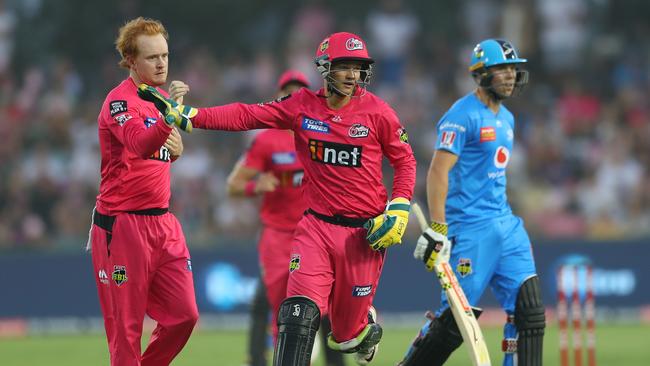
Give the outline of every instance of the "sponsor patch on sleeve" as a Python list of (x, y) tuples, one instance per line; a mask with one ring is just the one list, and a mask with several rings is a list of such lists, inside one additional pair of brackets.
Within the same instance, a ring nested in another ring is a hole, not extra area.
[(451, 149), (456, 138), (456, 132), (450, 131), (443, 131), (441, 134), (440, 143), (440, 147)]
[(126, 122), (132, 118), (132, 116), (128, 113), (123, 113), (125, 114), (121, 114), (114, 117), (114, 120), (121, 126)]
[(111, 101), (109, 104), (111, 117), (115, 117), (117, 115), (128, 111), (127, 104), (128, 103), (124, 100), (114, 100), (116, 101)]

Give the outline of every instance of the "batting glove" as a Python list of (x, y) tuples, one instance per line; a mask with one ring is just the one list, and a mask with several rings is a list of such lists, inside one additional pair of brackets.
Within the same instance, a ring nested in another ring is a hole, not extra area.
[(374, 218), (367, 221), (364, 226), (367, 230), (367, 234), (366, 238), (373, 250), (377, 250), (384, 249), (395, 244), (400, 244), (406, 229), (408, 221), (410, 206), (410, 202), (405, 198), (399, 197), (390, 201), (384, 213)]
[(415, 258), (423, 261), (428, 271), (432, 271), (435, 265), (441, 263), (449, 261), (451, 244), (447, 237), (447, 224), (439, 223), (434, 221), (429, 228), (424, 231), (419, 238), (413, 254)]
[(190, 118), (194, 117), (199, 111), (195, 108), (176, 103), (174, 100), (164, 97), (156, 88), (141, 83), (138, 88), (138, 96), (142, 99), (154, 103), (157, 109), (161, 112), (164, 117), (165, 122), (169, 125), (175, 125), (182, 130), (188, 133), (192, 132), (192, 124)]

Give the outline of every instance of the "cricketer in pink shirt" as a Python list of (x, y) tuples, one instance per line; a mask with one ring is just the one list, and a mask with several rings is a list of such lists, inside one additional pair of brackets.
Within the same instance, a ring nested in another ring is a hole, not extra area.
[(242, 166), (262, 172), (272, 173), (277, 180), (275, 189), (264, 193), (260, 211), (260, 218), (263, 225), (286, 231), (293, 231), (307, 208), (307, 205), (303, 198), (302, 182), (304, 173), (303, 167), (295, 151), (293, 133), (289, 130), (280, 130), (271, 129), (259, 132), (253, 140), (243, 159)]
[[(169, 148), (171, 128), (157, 109), (137, 96), (137, 86), (141, 81), (157, 86), (164, 84), (167, 73), (167, 33), (160, 22), (149, 19), (137, 18), (122, 26), (116, 45), (123, 58), (121, 64), (130, 70), (130, 76), (107, 94), (98, 117), (98, 126), (101, 155), (101, 178), (89, 241), (100, 305), (102, 310), (112, 366), (150, 366), (169, 365), (188, 340), (198, 318), (189, 253), (180, 224), (168, 210), (170, 197), (170, 167), (173, 156)], [(145, 314), (158, 322), (145, 351), (141, 353), (141, 337)]]
[[(353, 34), (341, 32), (330, 35), (317, 48), (315, 63), (325, 82), (325, 87), (316, 93), (304, 88), (291, 95), (272, 102), (249, 105), (238, 103), (196, 110), (185, 106), (175, 106), (155, 91), (141, 85), (141, 97), (153, 102), (167, 115), (171, 109), (191, 112), (192, 122), (195, 128), (237, 131), (264, 128), (293, 129), (296, 152), (304, 167), (303, 183), (308, 212), (298, 224), (292, 244), (286, 297), (280, 307), (278, 318), (279, 331), (273, 365), (308, 365), (314, 338), (321, 314), (329, 310), (333, 331), (327, 345), (341, 352), (354, 353), (358, 364), (366, 364), (373, 359), (382, 334), (372, 303), (384, 261), (385, 248), (401, 242), (408, 218), (409, 205), (415, 182), (416, 164), (406, 133), (392, 107), (364, 88), (372, 72), (372, 61), (361, 38)], [(388, 195), (382, 178), (382, 160), (386, 156), (394, 170), (391, 199), (387, 207)]]

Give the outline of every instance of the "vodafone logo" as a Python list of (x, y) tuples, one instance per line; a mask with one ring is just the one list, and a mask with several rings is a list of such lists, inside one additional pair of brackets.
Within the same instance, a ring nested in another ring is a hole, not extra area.
[(507, 148), (503, 146), (499, 146), (496, 151), (495, 154), (494, 159), (494, 163), (497, 168), (502, 168), (500, 169), (506, 168), (510, 158), (510, 152)]

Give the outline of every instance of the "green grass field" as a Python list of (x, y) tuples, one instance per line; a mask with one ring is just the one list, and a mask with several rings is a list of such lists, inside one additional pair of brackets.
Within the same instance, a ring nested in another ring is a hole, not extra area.
[[(17, 339), (0, 339), (0, 365), (5, 366), (85, 366), (108, 365), (107, 347), (103, 335), (85, 335), (83, 336), (48, 336)], [(650, 366), (650, 326), (617, 325), (615, 326), (597, 326), (597, 357), (599, 366)], [(240, 366), (244, 364), (246, 339), (244, 331), (220, 331), (200, 332), (194, 334), (185, 348), (173, 364), (177, 366)], [(371, 364), (377, 366), (395, 365), (412, 339), (415, 330), (395, 329), (386, 329), (376, 361)], [(552, 327), (547, 330), (544, 353), (544, 365), (549, 366), (558, 365), (558, 347), (557, 328)], [(501, 354), (500, 350), (501, 330), (497, 328), (488, 328), (484, 330), (490, 349), (493, 365), (501, 365)], [(458, 349), (447, 364), (451, 366), (470, 365), (465, 348)], [(324, 366), (321, 361), (313, 366)], [(352, 360), (348, 360), (348, 365), (353, 365)]]

